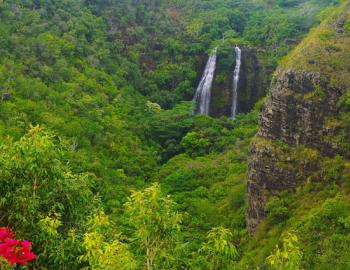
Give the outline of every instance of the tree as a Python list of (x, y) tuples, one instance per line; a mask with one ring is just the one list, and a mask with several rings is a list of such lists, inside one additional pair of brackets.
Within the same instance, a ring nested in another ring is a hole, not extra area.
[(133, 192), (125, 205), (126, 209), (126, 213), (130, 225), (134, 232), (133, 235), (136, 241), (136, 247), (143, 256), (148, 270), (168, 268), (172, 264), (174, 251), (179, 241), (178, 240), (179, 232), (181, 228), (181, 223), (182, 217), (176, 210), (176, 206), (169, 196), (163, 196), (159, 183), (153, 183), (150, 187), (143, 190)]
[(97, 211), (91, 218), (89, 222), (90, 230), (84, 236), (83, 246), (85, 249), (85, 255), (81, 256), (81, 260), (88, 262), (91, 270), (112, 270), (116, 269), (125, 270), (131, 270), (136, 269), (136, 262), (132, 254), (129, 250), (128, 245), (120, 241), (121, 235), (115, 232), (108, 218), (102, 211)]
[(205, 255), (205, 260), (207, 261), (209, 270), (229, 269), (230, 265), (234, 260), (238, 258), (239, 254), (235, 246), (232, 241), (232, 233), (228, 229), (221, 227), (217, 227), (210, 230), (207, 235), (207, 240), (199, 251), (201, 253)]
[[(94, 207), (96, 201), (90, 189), (91, 180), (88, 174), (76, 174), (72, 172), (66, 161), (66, 152), (65, 148), (54, 135), (37, 126), (31, 128), (28, 133), (17, 142), (7, 139), (0, 143), (0, 169), (1, 173), (0, 180), (0, 225), (15, 228), (19, 236), (32, 240), (38, 257), (35, 263), (43, 267), (48, 266), (55, 269), (75, 269), (77, 262), (73, 259), (80, 250), (73, 249), (68, 245), (63, 245), (68, 238), (71, 230), (81, 232), (84, 228), (84, 221)], [(61, 257), (62, 253), (66, 256)]]
[(282, 237), (282, 249), (277, 245), (274, 252), (269, 256), (266, 260), (272, 269), (277, 270), (302, 270), (301, 265), (302, 253), (298, 245), (298, 238), (296, 234), (291, 232), (289, 232)]

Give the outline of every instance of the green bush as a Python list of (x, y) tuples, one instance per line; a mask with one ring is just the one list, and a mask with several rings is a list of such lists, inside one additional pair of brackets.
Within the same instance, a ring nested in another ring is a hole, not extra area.
[(265, 207), (266, 212), (269, 220), (272, 224), (278, 224), (285, 221), (289, 218), (289, 211), (287, 202), (283, 199), (278, 197), (274, 197), (268, 201)]

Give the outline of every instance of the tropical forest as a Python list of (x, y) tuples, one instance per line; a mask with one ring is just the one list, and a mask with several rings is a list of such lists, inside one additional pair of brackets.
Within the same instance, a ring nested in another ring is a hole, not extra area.
[(350, 0), (0, 0), (0, 270), (305, 270), (350, 270)]

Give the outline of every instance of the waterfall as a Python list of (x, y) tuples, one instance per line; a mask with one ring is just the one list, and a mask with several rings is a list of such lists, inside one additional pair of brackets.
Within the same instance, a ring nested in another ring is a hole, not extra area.
[(204, 114), (208, 115), (209, 113), (210, 104), (211, 96), (211, 89), (214, 77), (216, 65), (217, 52), (217, 48), (215, 48), (212, 54), (209, 58), (206, 65), (205, 70), (203, 74), (200, 82), (198, 86), (194, 97), (194, 101), (196, 102), (196, 108), (194, 112), (195, 113), (196, 112), (200, 114)]
[(237, 91), (239, 79), (239, 75), (241, 66), (241, 49), (237, 46), (235, 47), (236, 57), (236, 65), (234, 71), (233, 81), (232, 92), (232, 116), (231, 114), (232, 119), (234, 119), (236, 118), (237, 110), (237, 95), (238, 97)]

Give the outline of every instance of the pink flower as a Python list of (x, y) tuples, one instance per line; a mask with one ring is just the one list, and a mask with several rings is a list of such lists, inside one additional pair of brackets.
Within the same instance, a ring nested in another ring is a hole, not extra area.
[(0, 228), (0, 256), (6, 259), (12, 265), (17, 263), (22, 265), (26, 265), (30, 261), (35, 259), (36, 255), (30, 251), (31, 246), (31, 242), (27, 240), (20, 241), (11, 237), (15, 234), (7, 229), (9, 228)]
[(21, 244), (21, 245), (23, 248), (24, 249), (28, 249), (29, 250), (31, 246), (31, 242), (27, 240), (23, 240)]
[(0, 242), (3, 242), (5, 239), (13, 237), (14, 233), (8, 230), (9, 229), (5, 227), (1, 227), (3, 228), (0, 228)]

